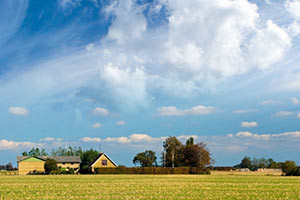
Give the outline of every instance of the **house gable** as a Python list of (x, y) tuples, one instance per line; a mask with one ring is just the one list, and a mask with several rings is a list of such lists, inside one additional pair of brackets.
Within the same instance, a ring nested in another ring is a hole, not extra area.
[(91, 167), (93, 173), (95, 168), (112, 167), (116, 167), (117, 165), (104, 153), (100, 153), (96, 159), (92, 162), (90, 166), (91, 166)]

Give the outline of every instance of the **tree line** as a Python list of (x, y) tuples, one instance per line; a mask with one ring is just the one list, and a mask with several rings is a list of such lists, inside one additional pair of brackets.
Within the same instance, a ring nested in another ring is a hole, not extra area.
[(241, 160), (241, 163), (237, 165), (234, 166), (234, 168), (247, 168), (252, 171), (255, 171), (260, 168), (269, 168), (278, 169), (282, 167), (282, 162), (277, 162), (275, 161), (271, 158), (265, 159), (267, 158), (255, 158), (251, 159), (250, 157), (246, 156)]
[(16, 170), (16, 168), (14, 168), (12, 163), (10, 161), (9, 163), (2, 165), (0, 165), (0, 170), (11, 171)]
[(288, 160), (284, 162), (277, 162), (275, 161), (271, 158), (266, 159), (264, 158), (255, 158), (251, 159), (250, 157), (246, 156), (242, 159), (242, 160), (240, 164), (234, 166), (234, 168), (247, 168), (252, 171), (255, 171), (260, 168), (265, 168), (282, 169), (282, 172), (287, 176), (300, 176), (300, 166), (297, 166), (295, 162), (295, 161)]

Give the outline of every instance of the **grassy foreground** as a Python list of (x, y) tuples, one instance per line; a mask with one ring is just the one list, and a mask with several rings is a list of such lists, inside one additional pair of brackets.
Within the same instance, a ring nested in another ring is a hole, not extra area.
[(170, 199), (241, 199), (300, 199), (300, 178), (296, 177), (283, 177), (275, 175), (271, 176), (264, 175), (244, 174), (217, 173), (210, 175), (63, 175), (41, 176), (0, 176), (0, 191), (3, 199), (8, 200), (23, 200), (28, 199), (33, 200), (53, 200), (57, 199), (64, 200), (69, 200), (73, 199), (80, 200), (97, 200), (102, 199), (127, 200), (142, 199), (146, 200), (155, 199), (159, 199), (163, 200)]

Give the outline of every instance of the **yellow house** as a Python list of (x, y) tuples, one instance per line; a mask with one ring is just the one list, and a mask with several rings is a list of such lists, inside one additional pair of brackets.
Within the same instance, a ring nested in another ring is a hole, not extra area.
[(92, 173), (93, 172), (95, 172), (95, 168), (101, 168), (106, 167), (113, 168), (117, 166), (105, 153), (101, 152), (100, 153), (94, 160), (90, 165)]
[(76, 171), (78, 171), (79, 170), (81, 161), (80, 156), (36, 156), (38, 157), (32, 156), (17, 156), (18, 169), (19, 175), (24, 175), (33, 173), (38, 172), (44, 172), (44, 165), (47, 159), (52, 159), (56, 160), (58, 168), (59, 167), (60, 167), (68, 169), (72, 168)]

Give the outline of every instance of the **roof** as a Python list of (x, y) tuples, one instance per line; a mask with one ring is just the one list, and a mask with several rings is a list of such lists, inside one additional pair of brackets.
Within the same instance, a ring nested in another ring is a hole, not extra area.
[(91, 166), (96, 162), (98, 161), (96, 160), (99, 160), (104, 154), (108, 159), (109, 160), (113, 163), (113, 165), (117, 166), (117, 165), (114, 161), (109, 158), (110, 157), (105, 154), (106, 153), (100, 152), (98, 156), (88, 165)]
[(81, 163), (81, 161), (80, 156), (17, 156), (17, 162), (19, 162), (31, 157), (33, 157), (43, 160), (49, 159), (53, 159), (57, 161), (59, 163), (64, 163), (62, 162), (69, 163)]

